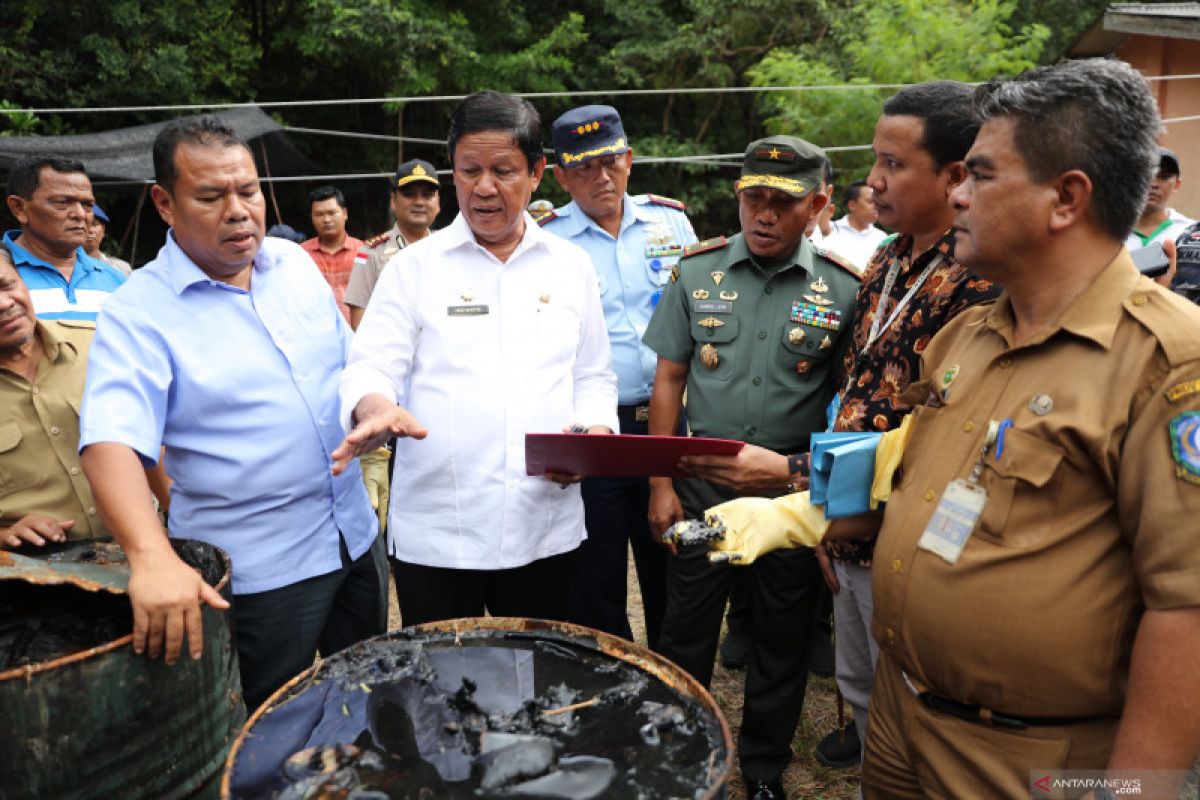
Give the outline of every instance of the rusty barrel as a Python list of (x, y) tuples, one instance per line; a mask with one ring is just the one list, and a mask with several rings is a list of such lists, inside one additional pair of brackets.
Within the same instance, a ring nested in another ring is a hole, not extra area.
[[(230, 615), (203, 607), (204, 656), (195, 662), (185, 655), (173, 666), (132, 653), (132, 614), (127, 594), (128, 564), (119, 546), (109, 542), (85, 541), (48, 546), (33, 553), (0, 552), (0, 713), (8, 742), (0, 751), (0, 798), (154, 798), (217, 797), (224, 756), (245, 718)], [(172, 540), (177, 553), (229, 600), (231, 565), (226, 553), (202, 542)]]
[(723, 798), (734, 751), (729, 727), (711, 695), (681, 668), (641, 646), (600, 632), (570, 624), (518, 618), (470, 618), (407, 628), (361, 642), (314, 665), (277, 691), (251, 717), (230, 750), (221, 787), (222, 799), (338, 797), (372, 800), (503, 797), (590, 798)]

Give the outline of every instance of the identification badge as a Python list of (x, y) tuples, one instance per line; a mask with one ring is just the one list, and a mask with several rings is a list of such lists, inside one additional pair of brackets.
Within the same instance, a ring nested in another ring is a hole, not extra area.
[(956, 564), (967, 541), (977, 525), (987, 501), (986, 491), (980, 487), (960, 479), (948, 484), (939, 503), (918, 542), (918, 547), (938, 555), (950, 564)]
[(703, 313), (728, 314), (733, 312), (733, 303), (729, 301), (711, 300), (695, 300), (693, 309), (695, 313)]
[(489, 305), (472, 304), (474, 305), (456, 305), (448, 306), (448, 316), (454, 317), (457, 316), (474, 316), (487, 315), (489, 312)]

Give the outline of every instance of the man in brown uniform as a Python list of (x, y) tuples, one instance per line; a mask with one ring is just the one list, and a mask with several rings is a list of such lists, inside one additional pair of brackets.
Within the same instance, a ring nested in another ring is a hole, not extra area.
[(936, 336), (923, 355), (923, 380), (909, 388), (916, 402), (910, 438), (875, 551), (873, 633), (882, 646), (870, 712), (864, 778), (866, 797), (1042, 797), (1039, 775), (1055, 770), (1186, 770), (1200, 748), (1200, 410), (1200, 311), (1138, 274), (1122, 244), (1136, 219), (1157, 159), (1158, 113), (1141, 77), (1124, 63), (1095, 59), (1033, 70), (1013, 81), (987, 85), (975, 97), (985, 122), (966, 160), (968, 179), (950, 195), (956, 210), (957, 256), (969, 269), (1006, 287), (996, 305), (965, 310)]
[(12, 264), (0, 259), (0, 548), (108, 535), (96, 509), (76, 451), (79, 439), (79, 408), (83, 392), (89, 347), (96, 326), (92, 321), (74, 320), (37, 321), (28, 290)]

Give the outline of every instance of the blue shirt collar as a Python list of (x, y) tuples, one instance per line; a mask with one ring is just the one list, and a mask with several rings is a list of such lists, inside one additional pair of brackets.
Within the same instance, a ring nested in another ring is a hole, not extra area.
[[(568, 236), (575, 236), (590, 227), (597, 231), (608, 235), (599, 224), (590, 218), (576, 202), (572, 201), (554, 213), (564, 221), (557, 228)], [(633, 197), (626, 193), (623, 199), (623, 212), (620, 231), (624, 231), (635, 222), (651, 222), (656, 221), (654, 215), (641, 205), (635, 202)]]
[[(173, 230), (169, 230), (164, 248), (169, 279), (172, 288), (177, 294), (181, 294), (189, 287), (198, 283), (208, 283), (239, 292), (243, 290), (212, 278), (207, 274), (183, 251), (174, 238)], [(254, 259), (253, 268), (255, 272), (261, 272), (275, 267), (283, 257), (276, 240), (265, 236)]]
[[(58, 273), (58, 268), (46, 261), (35, 256), (15, 241), (23, 232), (19, 229), (7, 231), (3, 237), (4, 243), (8, 248), (15, 266), (25, 265), (50, 269)], [(88, 256), (82, 247), (77, 247), (75, 251), (76, 262), (75, 269), (81, 268), (86, 271), (99, 271), (105, 268), (100, 262)]]

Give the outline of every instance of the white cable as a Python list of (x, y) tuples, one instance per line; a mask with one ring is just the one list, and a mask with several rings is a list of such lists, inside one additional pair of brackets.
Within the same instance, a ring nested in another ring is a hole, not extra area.
[[(431, 95), (425, 96), (358, 98), (230, 103), (123, 106), (70, 108), (66, 107), (42, 108), (0, 109), (0, 114), (103, 113), (154, 111), (194, 111), (253, 107), (264, 108), (278, 108), (367, 104), (401, 104), (423, 102), (459, 101), (467, 95)], [(529, 99), (568, 97), (672, 95), (831, 91), (865, 91), (885, 89), (901, 89), (915, 84), (903, 83), (877, 83), (873, 84), (845, 84), (768, 87), (686, 87), (662, 89), (613, 89), (573, 91), (513, 93), (517, 96)], [(1200, 79), (1198, 74), (1145, 77), (1149, 81)]]

